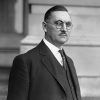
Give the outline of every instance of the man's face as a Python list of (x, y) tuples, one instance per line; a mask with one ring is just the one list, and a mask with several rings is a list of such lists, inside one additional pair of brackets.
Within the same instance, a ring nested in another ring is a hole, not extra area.
[(58, 47), (62, 46), (66, 41), (68, 41), (71, 29), (71, 27), (67, 27), (70, 23), (72, 26), (71, 21), (71, 19), (69, 15), (66, 11), (56, 11), (54, 12), (53, 12), (51, 16), (49, 21), (45, 23), (45, 30), (46, 34), (45, 32), (45, 38), (51, 43)]

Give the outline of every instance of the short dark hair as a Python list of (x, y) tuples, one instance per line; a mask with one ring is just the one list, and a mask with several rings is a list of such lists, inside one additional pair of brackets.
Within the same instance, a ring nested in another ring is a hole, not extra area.
[(44, 21), (47, 21), (49, 18), (52, 12), (59, 11), (64, 11), (68, 12), (68, 11), (65, 6), (61, 5), (57, 5), (52, 7), (48, 10), (46, 11), (48, 12), (46, 12), (44, 17)]

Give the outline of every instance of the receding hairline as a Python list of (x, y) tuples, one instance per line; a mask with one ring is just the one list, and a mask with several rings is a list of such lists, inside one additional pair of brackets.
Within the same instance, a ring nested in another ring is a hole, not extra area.
[(68, 13), (68, 11), (66, 7), (62, 5), (57, 5), (55, 6), (54, 6), (47, 10), (44, 17), (44, 21), (49, 20), (51, 15), (52, 15), (53, 12), (62, 11), (64, 11)]

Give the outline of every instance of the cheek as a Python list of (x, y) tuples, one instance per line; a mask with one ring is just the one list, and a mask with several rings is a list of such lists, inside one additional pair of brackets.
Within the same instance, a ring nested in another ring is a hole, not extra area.
[(59, 33), (56, 29), (50, 28), (48, 30), (49, 35), (53, 37), (52, 38), (58, 37), (57, 36)]
[(68, 32), (67, 36), (68, 35), (69, 38), (70, 36), (71, 31), (69, 32)]
[(59, 38), (58, 34), (60, 33), (57, 31), (52, 31), (52, 38), (54, 39), (58, 39)]

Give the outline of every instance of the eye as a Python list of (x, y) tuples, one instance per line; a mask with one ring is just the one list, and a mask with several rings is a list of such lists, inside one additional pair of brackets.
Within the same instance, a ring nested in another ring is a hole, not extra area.
[(66, 22), (66, 26), (68, 27), (72, 26), (72, 23), (70, 22)]
[(59, 20), (60, 21), (56, 21), (55, 24), (59, 26), (64, 24), (63, 23), (63, 22)]

